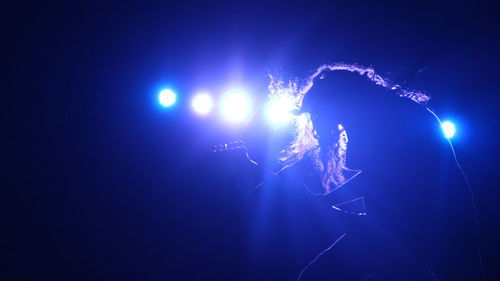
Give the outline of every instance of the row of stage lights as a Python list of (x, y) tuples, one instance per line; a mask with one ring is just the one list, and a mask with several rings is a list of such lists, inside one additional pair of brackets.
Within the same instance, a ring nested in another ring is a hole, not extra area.
[[(241, 90), (235, 89), (227, 92), (223, 95), (219, 104), (221, 116), (226, 120), (232, 123), (236, 123), (245, 122), (249, 117), (252, 112), (252, 102), (250, 96)], [(267, 119), (274, 124), (278, 124), (285, 123), (292, 119), (294, 107), (293, 100), (285, 98), (276, 99), (271, 103), (266, 106)], [(209, 93), (198, 93), (192, 98), (191, 103), (192, 110), (197, 114), (202, 115), (208, 115), (214, 110), (215, 102)], [(177, 99), (176, 93), (169, 89), (165, 89), (159, 92), (159, 101), (162, 106), (167, 107), (171, 107), (176, 103)], [(441, 123), (441, 128), (445, 137), (449, 139), (453, 138), (456, 132), (455, 125), (449, 121), (445, 121)]]
[[(225, 93), (217, 104), (220, 115), (227, 121), (233, 123), (238, 123), (245, 122), (249, 117), (252, 112), (252, 99), (245, 91), (238, 89), (234, 89)], [(271, 103), (266, 105), (267, 119), (273, 124), (278, 124), (285, 123), (292, 119), (292, 112), (294, 108), (294, 103), (291, 99), (283, 97), (284, 98), (276, 99)], [(194, 112), (199, 115), (207, 115), (211, 113), (216, 105), (211, 95), (203, 92), (194, 95), (191, 100), (191, 107)], [(176, 93), (169, 89), (165, 89), (159, 92), (159, 103), (165, 107), (171, 107), (176, 103), (177, 99)]]

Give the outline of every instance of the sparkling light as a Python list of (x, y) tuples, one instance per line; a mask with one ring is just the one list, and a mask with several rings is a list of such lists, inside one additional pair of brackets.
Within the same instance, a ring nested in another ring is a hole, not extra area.
[(295, 97), (283, 95), (271, 100), (267, 108), (267, 116), (269, 120), (274, 124), (281, 124), (290, 121), (293, 117), (292, 111), (296, 108)]
[(441, 123), (441, 127), (446, 138), (450, 139), (451, 138), (455, 135), (456, 131), (455, 125), (451, 122), (449, 121), (445, 121)]
[(175, 93), (171, 90), (169, 89), (165, 89), (159, 92), (159, 101), (161, 105), (165, 107), (169, 107), (175, 104), (177, 98)]
[(200, 93), (195, 96), (192, 101), (192, 107), (195, 112), (201, 115), (204, 115), (209, 113), (212, 109), (214, 104), (212, 99), (210, 95), (206, 93)]
[(251, 109), (251, 102), (250, 98), (247, 94), (240, 90), (232, 90), (227, 92), (223, 98), (221, 104), (221, 113), (223, 118), (230, 122), (242, 122), (247, 120), (249, 116)]

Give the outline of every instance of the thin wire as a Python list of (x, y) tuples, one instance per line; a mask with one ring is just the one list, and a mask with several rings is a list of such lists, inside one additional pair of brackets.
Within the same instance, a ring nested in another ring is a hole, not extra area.
[(476, 248), (476, 249), (479, 260), (480, 265), (482, 273), (482, 279), (485, 280), (485, 275), (483, 262), (482, 257), (481, 251), (479, 247)]
[[(481, 229), (478, 212), (476, 204), (475, 196), (469, 179), (462, 167), (459, 161), (455, 150), (450, 138), (447, 138), (455, 163), (463, 177), (466, 183), (469, 194), (470, 195), (471, 203), (474, 215), (474, 219), (477, 227), (478, 232), (480, 235)], [(478, 256), (480, 267), (481, 269), (482, 279), (485, 280), (485, 276), (484, 265), (483, 265), (481, 252), (479, 247), (476, 247), (476, 251)], [(434, 112), (428, 107), (426, 107), (427, 111), (431, 113), (436, 119), (442, 126), (442, 122), (435, 112)]]
[[(472, 205), (474, 214), (474, 218), (479, 231), (480, 229), (480, 224), (478, 216), (478, 213), (475, 200), (475, 196), (470, 182), (468, 176), (467, 176), (458, 160), (456, 152), (450, 138), (447, 138), (447, 140), (451, 149), (452, 154), (455, 162), (464, 179), (466, 183), (471, 200)], [(425, 108), (436, 118), (441, 126), (442, 122), (438, 116), (430, 109), (427, 107)]]
[(330, 250), (342, 239), (346, 236), (346, 233), (344, 233), (332, 244), (327, 248), (320, 253), (301, 271), (297, 279), (297, 281), (301, 281), (300, 280), (304, 272), (314, 263), (318, 260), (320, 256), (321, 256)]

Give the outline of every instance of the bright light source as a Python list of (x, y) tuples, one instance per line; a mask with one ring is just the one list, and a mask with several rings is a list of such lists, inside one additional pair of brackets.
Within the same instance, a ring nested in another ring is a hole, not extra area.
[(195, 112), (202, 115), (207, 114), (212, 110), (214, 104), (212, 99), (210, 95), (205, 93), (200, 93), (195, 96), (192, 101), (192, 107)]
[(168, 89), (163, 89), (159, 94), (159, 101), (161, 105), (165, 107), (169, 107), (176, 103), (176, 95), (172, 90)]
[(441, 123), (441, 127), (446, 138), (450, 139), (451, 138), (455, 135), (456, 131), (455, 125), (449, 121), (446, 121)]
[(283, 95), (276, 98), (269, 103), (267, 107), (267, 116), (270, 121), (275, 124), (280, 124), (285, 123), (292, 119), (293, 115), (292, 112), (296, 107), (295, 101), (294, 97), (290, 96)]
[(246, 121), (250, 113), (251, 109), (251, 102), (249, 96), (244, 93), (243, 91), (239, 90), (232, 90), (227, 92), (223, 98), (221, 104), (221, 113), (223, 117), (227, 120), (231, 122), (239, 122)]

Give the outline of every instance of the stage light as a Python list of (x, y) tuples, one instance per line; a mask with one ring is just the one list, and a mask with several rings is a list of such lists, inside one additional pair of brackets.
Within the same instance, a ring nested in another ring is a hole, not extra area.
[(212, 110), (213, 106), (213, 101), (210, 95), (206, 93), (200, 93), (195, 96), (192, 101), (192, 107), (195, 112), (201, 115), (207, 114)]
[(456, 131), (455, 125), (451, 122), (449, 121), (445, 121), (441, 123), (441, 127), (446, 138), (450, 139), (451, 138), (455, 135)]
[(224, 119), (231, 122), (239, 122), (246, 121), (249, 116), (251, 109), (251, 102), (250, 98), (247, 94), (240, 90), (231, 90), (225, 94), (222, 100), (221, 105), (221, 113)]
[(177, 98), (175, 93), (171, 90), (169, 89), (165, 89), (159, 92), (159, 101), (161, 105), (165, 107), (169, 107), (175, 104)]
[(269, 120), (274, 124), (280, 124), (285, 123), (291, 120), (293, 116), (292, 111), (296, 109), (295, 100), (293, 96), (287, 96), (283, 95), (273, 100), (268, 104), (267, 109), (267, 116)]

